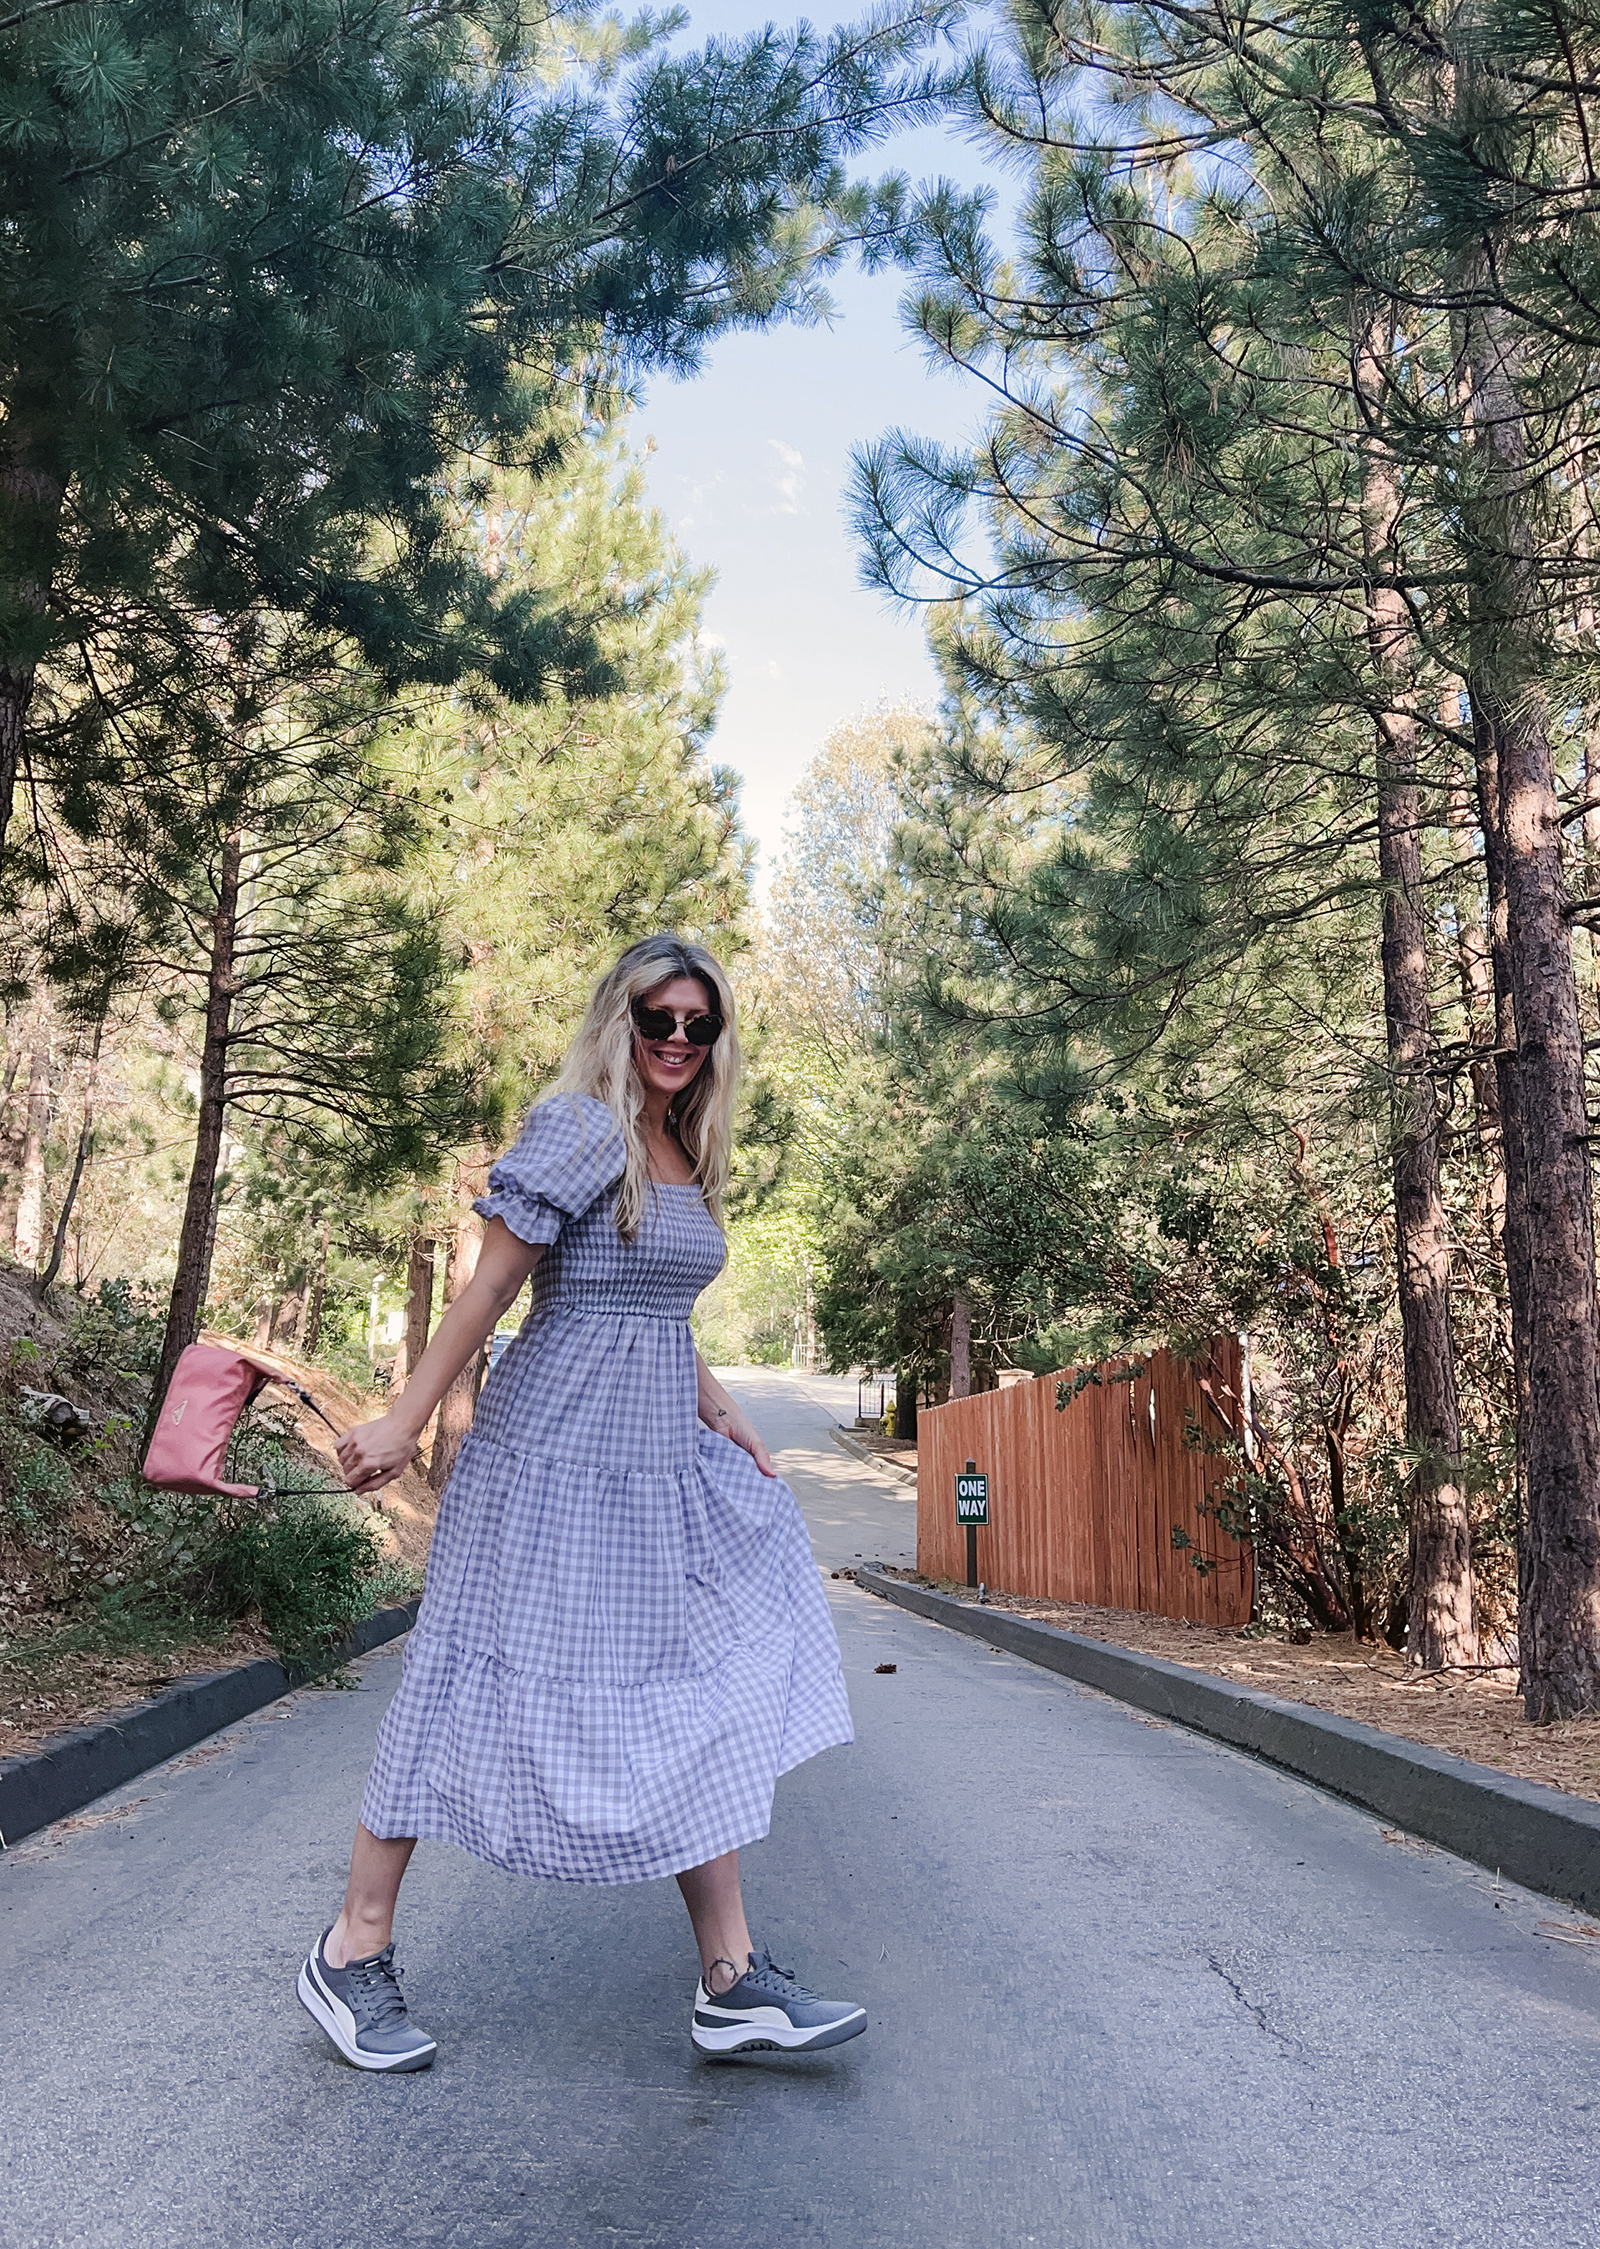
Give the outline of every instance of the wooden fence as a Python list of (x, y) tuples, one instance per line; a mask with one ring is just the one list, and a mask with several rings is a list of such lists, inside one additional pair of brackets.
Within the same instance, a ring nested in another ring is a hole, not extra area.
[[(1190, 1429), (1221, 1437), (1224, 1425), (1201, 1386), (1204, 1380), (1233, 1417), (1242, 1382), (1238, 1339), (1218, 1338), (1209, 1364), (1191, 1365), (1161, 1350), (1145, 1360), (1104, 1362), (1074, 1398), (1075, 1369), (926, 1409), (918, 1422), (918, 1568), (926, 1577), (965, 1580), (967, 1532), (956, 1523), (954, 1480), (969, 1458), (990, 1477), (989, 1525), (976, 1531), (979, 1576), (994, 1589), (1233, 1626), (1249, 1621), (1254, 1567), (1248, 1544), (1232, 1540), (1199, 1505), (1220, 1491), (1229, 1462), (1186, 1441)], [(1193, 1543), (1187, 1551), (1174, 1546), (1175, 1527)], [(1058, 1384), (1069, 1402), (1057, 1411)], [(1195, 1568), (1196, 1555), (1214, 1568)]]

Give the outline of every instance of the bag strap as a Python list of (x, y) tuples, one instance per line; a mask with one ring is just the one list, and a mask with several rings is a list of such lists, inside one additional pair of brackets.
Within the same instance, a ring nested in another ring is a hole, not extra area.
[(300, 1402), (311, 1410), (330, 1430), (336, 1438), (343, 1434), (320, 1407), (309, 1390), (283, 1376), (274, 1374), (267, 1379), (291, 1392)]
[(287, 1390), (321, 1419), (337, 1439), (342, 1433), (318, 1404), (310, 1391), (263, 1360), (246, 1351), (236, 1351), (235, 1354), (259, 1376), (258, 1389), (269, 1384), (274, 1384)]

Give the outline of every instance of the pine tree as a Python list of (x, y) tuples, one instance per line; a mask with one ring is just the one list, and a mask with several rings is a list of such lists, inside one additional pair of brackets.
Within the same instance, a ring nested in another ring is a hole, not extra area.
[(848, 240), (876, 240), (895, 202), (847, 184), (842, 159), (925, 105), (931, 82), (916, 60), (937, 20), (922, 10), (826, 37), (766, 30), (683, 57), (654, 51), (672, 25), (646, 20), (628, 34), (579, 5), (555, 14), (510, 0), (461, 0), (419, 13), (389, 0), (253, 0), (240, 11), (205, 0), (120, 0), (95, 9), (22, 6), (0, 26), (0, 846), (20, 772), (54, 781), (82, 819), (116, 788), (141, 785), (117, 719), (195, 667), (195, 640), (260, 614), (296, 615), (344, 638), (387, 678), (448, 684), (480, 672), (518, 699), (594, 660), (553, 585), (505, 597), (450, 528), (438, 491), (465, 456), (502, 468), (547, 466), (576, 396), (599, 391), (628, 363), (689, 367), (718, 327), (817, 310), (820, 273)]
[(73, 867), (47, 964), (55, 979), (82, 994), (128, 985), (146, 990), (193, 1059), (196, 1129), (163, 1353), (152, 1393), (157, 1407), (179, 1353), (194, 1340), (208, 1290), (226, 1131), (244, 1117), (292, 1142), (295, 1163), (377, 1182), (431, 1163), (458, 1120), (467, 1096), (442, 1053), (453, 973), (437, 932), (406, 897), (400, 878), (415, 826), (408, 807), (367, 757), (374, 716), (368, 678), (321, 671), (316, 635), (303, 650), (289, 631), (264, 637), (257, 671), (214, 683), (200, 716), (184, 701), (167, 711), (172, 730), (148, 733), (139, 750), (146, 792), (111, 809)]

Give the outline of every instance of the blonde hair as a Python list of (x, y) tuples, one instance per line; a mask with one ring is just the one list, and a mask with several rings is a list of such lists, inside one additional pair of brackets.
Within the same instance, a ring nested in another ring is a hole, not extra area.
[(710, 951), (662, 932), (631, 945), (595, 986), (577, 1034), (548, 1097), (587, 1095), (604, 1103), (620, 1124), (626, 1147), (626, 1165), (614, 1208), (618, 1231), (626, 1241), (637, 1237), (651, 1184), (643, 1126), (644, 1088), (634, 1064), (633, 1002), (665, 983), (684, 976), (699, 983), (724, 1029), (687, 1088), (673, 1099), (668, 1122), (689, 1160), (711, 1214), (720, 1227), (730, 1165), (733, 1109), (740, 1071), (734, 997), (725, 973)]

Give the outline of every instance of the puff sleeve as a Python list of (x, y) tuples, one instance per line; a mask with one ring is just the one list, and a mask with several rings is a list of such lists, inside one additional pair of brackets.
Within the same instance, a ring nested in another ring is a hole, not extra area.
[(474, 1209), (486, 1219), (499, 1217), (520, 1240), (532, 1244), (553, 1244), (569, 1220), (582, 1215), (607, 1189), (619, 1182), (626, 1162), (623, 1134), (609, 1108), (589, 1096), (557, 1096), (535, 1105), (517, 1142), (490, 1170), (487, 1195), (475, 1201)]

